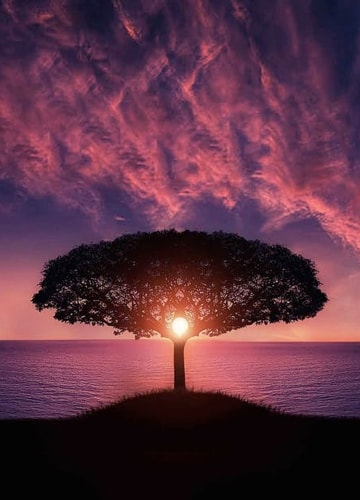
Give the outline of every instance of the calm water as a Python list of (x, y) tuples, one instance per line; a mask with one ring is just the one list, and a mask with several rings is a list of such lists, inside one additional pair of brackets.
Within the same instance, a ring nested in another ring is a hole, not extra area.
[[(56, 417), (74, 415), (84, 410), (108, 403), (128, 395), (159, 388), (171, 388), (173, 383), (172, 360), (172, 343), (165, 341), (140, 341), (116, 339), (112, 340), (70, 341), (0, 341), (0, 418)], [(360, 417), (360, 343), (256, 343), (205, 341), (189, 341), (185, 349), (187, 384), (188, 388), (221, 391), (242, 396), (250, 400), (273, 405), (287, 412), (318, 415)]]

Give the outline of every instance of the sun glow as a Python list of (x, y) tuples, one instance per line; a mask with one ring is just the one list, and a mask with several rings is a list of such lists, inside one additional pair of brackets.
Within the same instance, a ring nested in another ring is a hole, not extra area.
[(172, 328), (175, 334), (180, 337), (184, 335), (187, 331), (189, 327), (189, 323), (188, 322), (185, 318), (181, 317), (176, 317), (172, 322)]

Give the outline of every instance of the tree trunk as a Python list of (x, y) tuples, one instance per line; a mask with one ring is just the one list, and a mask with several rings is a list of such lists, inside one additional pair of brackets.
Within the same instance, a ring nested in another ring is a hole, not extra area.
[(174, 344), (174, 389), (186, 389), (185, 382), (185, 371), (184, 356), (184, 352), (185, 342), (175, 341)]

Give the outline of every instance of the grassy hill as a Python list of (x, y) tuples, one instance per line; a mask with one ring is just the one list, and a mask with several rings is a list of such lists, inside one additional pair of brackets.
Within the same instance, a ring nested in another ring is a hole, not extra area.
[(0, 420), (0, 431), (2, 462), (2, 488), (11, 492), (1, 498), (72, 499), (170, 499), (175, 500), (257, 498), (261, 495), (276, 495), (277, 499), (305, 496), (352, 498), (358, 489), (360, 434), (360, 419), (338, 419), (290, 415), (234, 397), (218, 393), (183, 391), (162, 391), (136, 396), (72, 418), (49, 420)]

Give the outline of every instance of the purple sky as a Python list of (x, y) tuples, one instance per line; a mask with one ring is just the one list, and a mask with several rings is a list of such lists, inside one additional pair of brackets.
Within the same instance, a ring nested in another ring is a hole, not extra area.
[(360, 340), (359, 280), (360, 276), (360, 166), (359, 161), (360, 5), (357, 0), (84, 0), (41, 1), (7, 0), (0, 1), (0, 229), (1, 279), (0, 338), (112, 338), (112, 329), (64, 325), (53, 320), (51, 311), (37, 313), (30, 300), (37, 287), (44, 262), (84, 242), (116, 237), (122, 233), (168, 228), (230, 231), (272, 243), (279, 243), (315, 261), (329, 302), (316, 318), (287, 325), (252, 327), (222, 337), (249, 340)]

